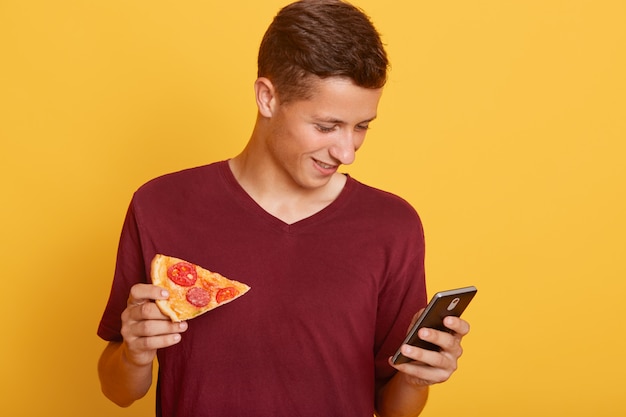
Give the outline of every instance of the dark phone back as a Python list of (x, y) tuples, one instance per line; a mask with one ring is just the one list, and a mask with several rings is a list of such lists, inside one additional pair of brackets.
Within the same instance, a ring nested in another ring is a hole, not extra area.
[[(443, 319), (448, 316), (453, 316), (460, 317), (475, 295), (478, 290), (474, 286), (439, 292), (435, 294), (424, 311), (411, 329), (403, 343), (434, 351), (439, 351), (440, 347), (420, 339), (417, 334), (419, 329), (423, 327), (430, 328), (442, 331), (451, 332), (443, 324)], [(393, 363), (396, 364), (412, 361), (400, 353), (399, 348), (393, 358)]]

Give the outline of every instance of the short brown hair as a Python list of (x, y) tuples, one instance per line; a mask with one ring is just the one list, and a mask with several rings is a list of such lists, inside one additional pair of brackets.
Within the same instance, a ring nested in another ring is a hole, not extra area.
[(363, 11), (346, 2), (338, 0), (302, 0), (291, 4), (280, 10), (267, 30), (260, 45), (258, 59), (258, 76), (268, 78), (275, 86), (279, 99), (283, 102), (292, 100), (309, 98), (312, 92), (313, 84), (311, 75), (321, 78), (336, 76), (351, 78), (356, 85), (367, 88), (382, 88), (386, 81), (389, 62), (379, 34), (368, 17)]

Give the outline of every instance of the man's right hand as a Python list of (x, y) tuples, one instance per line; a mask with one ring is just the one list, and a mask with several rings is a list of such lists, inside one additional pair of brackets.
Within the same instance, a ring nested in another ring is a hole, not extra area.
[(167, 299), (169, 295), (165, 289), (149, 284), (135, 284), (131, 289), (126, 309), (122, 312), (122, 326), (121, 331), (124, 341), (124, 356), (127, 361), (137, 366), (144, 366), (152, 364), (158, 349), (174, 345), (181, 340), (181, 333), (185, 331), (189, 325), (185, 322), (174, 323), (159, 310), (154, 300)]

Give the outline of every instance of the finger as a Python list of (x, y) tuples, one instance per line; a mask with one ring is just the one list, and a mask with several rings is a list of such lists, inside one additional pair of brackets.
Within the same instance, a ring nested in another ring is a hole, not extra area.
[(431, 366), (417, 362), (412, 362), (394, 366), (399, 371), (413, 378), (416, 383), (420, 385), (430, 385), (448, 380), (454, 371), (453, 369), (436, 367)]
[(457, 334), (463, 336), (467, 335), (470, 330), (470, 326), (468, 322), (460, 318), (452, 316), (449, 316), (444, 319), (444, 325), (449, 329), (453, 331)]
[(178, 343), (181, 339), (181, 333), (185, 332), (188, 328), (187, 322), (174, 323), (170, 321), (156, 320), (141, 321), (133, 322), (123, 325), (121, 330), (122, 336), (133, 352), (140, 352), (156, 349)]
[(140, 305), (148, 301), (154, 300), (165, 299), (169, 298), (169, 293), (164, 289), (160, 287), (150, 284), (136, 284), (131, 287), (128, 302), (128, 306), (135, 305)]
[(425, 309), (426, 308), (423, 308), (417, 312), (413, 317), (411, 322), (407, 330), (407, 334), (413, 326), (417, 321), (419, 317)]
[(141, 304), (130, 304), (122, 314), (122, 321), (127, 322), (132, 321), (132, 322), (148, 320), (152, 320), (171, 321), (170, 318), (163, 314), (154, 301), (149, 301)]
[(445, 366), (445, 361), (448, 359), (439, 352), (425, 349), (406, 344), (401, 346), (401, 351), (403, 355), (412, 360), (414, 364), (418, 364), (433, 367), (438, 367)]
[(423, 328), (418, 332), (420, 339), (421, 339), (440, 347), (443, 352), (450, 353), (457, 357), (459, 357), (462, 353), (461, 343), (462, 335), (453, 334), (446, 332), (427, 328)]
[(131, 340), (125, 340), (125, 355), (130, 362), (139, 365), (144, 365), (151, 364), (153, 361), (157, 350), (175, 345), (182, 340), (182, 336), (177, 333), (171, 334), (147, 337), (135, 338)]
[(178, 343), (182, 340), (181, 334), (177, 333), (169, 334), (156, 336), (139, 338), (135, 341), (134, 345), (139, 348), (139, 351), (151, 351), (160, 349), (172, 346)]
[(161, 320), (145, 320), (131, 323), (123, 329), (126, 334), (123, 333), (124, 338), (127, 339), (147, 338), (160, 336), (175, 335), (185, 332), (188, 328), (187, 322), (174, 323), (168, 320), (167, 321)]
[[(390, 360), (390, 364), (400, 372), (412, 378), (415, 384), (420, 385), (430, 385), (446, 381), (452, 375), (456, 368), (456, 362), (450, 362), (449, 359), (440, 353), (417, 348), (409, 347), (409, 349), (403, 350), (403, 354), (408, 357), (412, 357), (415, 361), (396, 365)], [(434, 364), (439, 364), (442, 366), (434, 366)]]

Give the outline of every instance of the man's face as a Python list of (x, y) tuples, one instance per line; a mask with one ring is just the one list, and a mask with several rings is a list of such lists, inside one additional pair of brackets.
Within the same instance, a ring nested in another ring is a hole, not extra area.
[(313, 189), (325, 186), (341, 165), (351, 164), (355, 159), (355, 153), (363, 143), (370, 122), (376, 117), (378, 105), (383, 89), (370, 89), (357, 86), (348, 78), (332, 77), (316, 81), (315, 93), (310, 99), (278, 104), (270, 121), (272, 129), (268, 142), (268, 149), (282, 179), (300, 188)]

